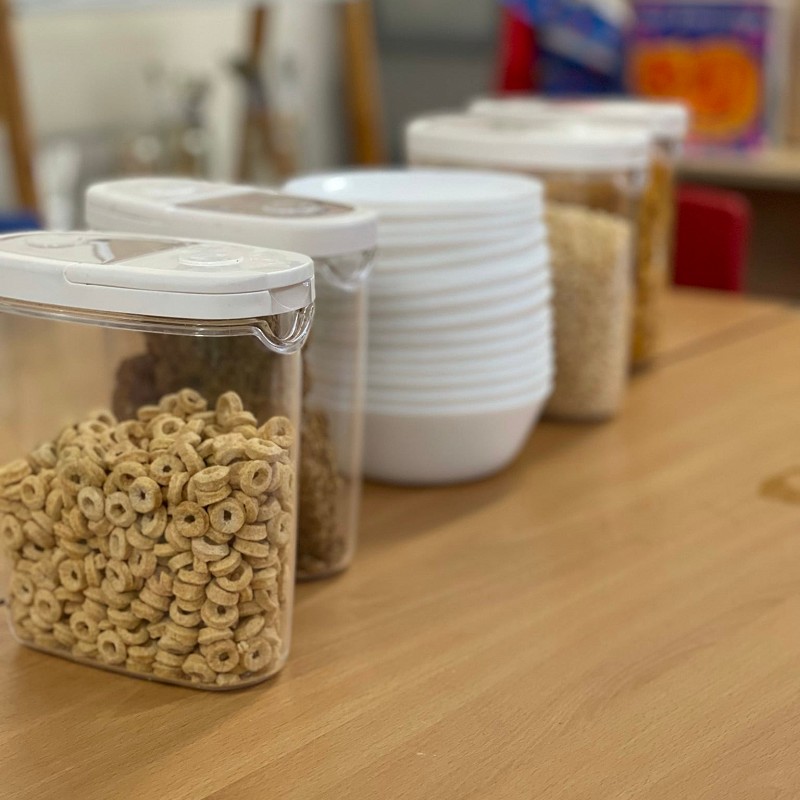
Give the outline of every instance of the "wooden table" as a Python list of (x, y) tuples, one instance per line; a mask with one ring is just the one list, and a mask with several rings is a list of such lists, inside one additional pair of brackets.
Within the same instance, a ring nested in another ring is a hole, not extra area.
[(237, 693), (212, 695), (111, 675), (24, 650), (0, 633), (0, 798), (185, 799), (346, 798), (637, 800), (759, 800), (800, 797), (800, 506), (763, 497), (762, 482), (800, 463), (800, 316), (788, 308), (683, 291), (669, 298), (669, 330), (656, 366), (633, 382), (625, 416), (603, 426), (541, 425), (513, 468), (491, 480), (464, 487), (418, 490), (369, 486), (365, 494), (362, 546), (356, 566), (340, 579), (303, 586), (298, 591), (293, 655), (284, 673), (270, 684)]

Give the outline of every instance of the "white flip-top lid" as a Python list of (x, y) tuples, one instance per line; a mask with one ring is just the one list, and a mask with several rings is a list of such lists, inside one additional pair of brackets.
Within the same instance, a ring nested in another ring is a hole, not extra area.
[(308, 307), (314, 300), (314, 266), (310, 258), (300, 254), (232, 244), (90, 231), (59, 233), (37, 232), (0, 236), (0, 303), (5, 300), (106, 313), (189, 320), (243, 320), (295, 311)]
[(649, 159), (650, 133), (630, 127), (588, 124), (558, 118), (534, 120), (502, 118), (465, 113), (459, 114), (451, 113), (422, 117), (410, 123), (406, 131), (407, 154), (410, 160), (430, 160), (453, 163), (540, 170), (546, 172), (559, 170), (597, 172), (646, 168)]
[(654, 137), (682, 142), (688, 131), (690, 117), (688, 107), (679, 102), (653, 101), (636, 98), (584, 98), (580, 97), (565, 99), (509, 96), (496, 98), (478, 98), (469, 105), (470, 113), (498, 118), (530, 120), (546, 118), (550, 115), (561, 115), (569, 119), (578, 118), (588, 121), (624, 126), (637, 126), (649, 131)]
[(336, 257), (373, 250), (376, 246), (377, 228), (375, 216), (371, 211), (289, 195), (254, 187), (170, 178), (134, 178), (96, 184), (88, 189), (86, 200), (86, 215), (88, 226), (99, 229), (184, 237), (197, 237), (304, 253), (314, 258)]

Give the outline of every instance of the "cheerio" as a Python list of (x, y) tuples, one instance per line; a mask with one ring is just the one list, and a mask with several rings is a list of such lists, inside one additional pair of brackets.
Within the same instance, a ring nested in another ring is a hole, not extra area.
[(671, 269), (675, 207), (674, 184), (676, 160), (682, 149), (689, 125), (689, 111), (682, 103), (628, 98), (578, 98), (566, 100), (556, 100), (533, 97), (508, 97), (504, 98), (485, 98), (474, 101), (469, 108), (472, 113), (497, 119), (520, 120), (537, 120), (554, 116), (591, 123), (608, 124), (648, 132), (652, 140), (650, 169), (640, 208), (636, 261), (636, 299), (632, 340), (632, 358), (634, 366), (644, 366), (652, 359), (657, 345), (660, 326), (660, 303)]
[(344, 401), (334, 410), (315, 390), (315, 364), (320, 356), (312, 336), (303, 352), (305, 380), (303, 403), (297, 574), (299, 579), (323, 577), (343, 570), (351, 563), (356, 547), (362, 471), (364, 368), (366, 353), (366, 284), (377, 241), (377, 221), (374, 212), (253, 187), (169, 178), (124, 179), (95, 185), (87, 191), (87, 222), (94, 227), (140, 233), (157, 233), (189, 237), (204, 236), (228, 242), (273, 247), (305, 253), (315, 259), (317, 295), (315, 330), (328, 349), (337, 342), (333, 356), (342, 365), (339, 392)]
[(411, 165), (488, 168), (532, 175), (543, 180), (547, 204), (546, 219), (549, 231), (555, 292), (557, 374), (555, 390), (548, 405), (548, 414), (569, 419), (600, 420), (615, 416), (622, 404), (629, 365), (633, 263), (640, 199), (649, 162), (650, 137), (646, 132), (610, 126), (588, 125), (557, 119), (536, 121), (498, 119), (467, 114), (438, 114), (414, 120), (406, 130), (407, 155)]
[[(17, 639), (32, 648), (130, 675), (211, 689), (240, 688), (266, 679), (283, 667), (289, 651), (296, 545), (296, 484), (302, 348), (313, 317), (314, 277), (312, 259), (294, 253), (221, 243), (90, 232), (52, 234), (43, 232), (0, 237), (0, 370), (6, 391), (0, 409), (0, 543), (11, 568), (6, 600), (11, 628)], [(253, 368), (245, 372), (231, 371), (229, 362), (245, 353)]]

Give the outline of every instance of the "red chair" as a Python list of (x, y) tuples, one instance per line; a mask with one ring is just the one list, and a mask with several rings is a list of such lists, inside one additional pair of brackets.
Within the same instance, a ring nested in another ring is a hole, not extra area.
[(746, 263), (752, 223), (752, 211), (749, 203), (744, 196), (736, 192), (694, 185), (682, 185), (678, 192), (675, 257), (674, 266), (674, 284), (738, 292), (743, 290), (746, 271)]
[(537, 56), (536, 34), (533, 28), (515, 12), (504, 7), (501, 12), (499, 58), (499, 66), (497, 80), (497, 90), (502, 93), (515, 92), (533, 92), (538, 88), (534, 70)]

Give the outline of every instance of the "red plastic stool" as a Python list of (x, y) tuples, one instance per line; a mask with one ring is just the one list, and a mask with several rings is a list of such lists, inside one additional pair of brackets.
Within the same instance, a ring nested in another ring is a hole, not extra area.
[(694, 185), (682, 185), (678, 192), (678, 199), (674, 275), (674, 284), (738, 292), (743, 290), (752, 221), (752, 211), (749, 203), (744, 196), (736, 192)]

